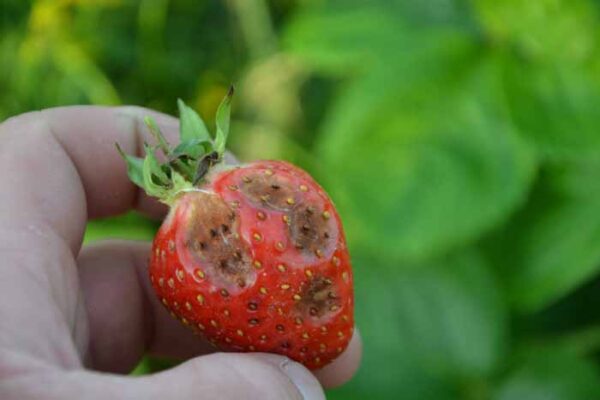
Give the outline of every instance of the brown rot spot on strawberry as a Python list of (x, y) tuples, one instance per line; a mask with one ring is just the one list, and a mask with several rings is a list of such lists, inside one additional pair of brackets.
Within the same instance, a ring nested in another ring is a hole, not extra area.
[(302, 289), (301, 298), (296, 304), (296, 309), (304, 316), (308, 315), (314, 318), (320, 318), (339, 309), (340, 305), (340, 301), (339, 297), (336, 293), (335, 287), (331, 279), (320, 276), (314, 276), (309, 281), (307, 285)]
[(202, 265), (203, 270), (217, 287), (222, 287), (225, 293), (235, 293), (242, 289), (255, 280), (255, 273), (247, 247), (238, 234), (238, 221), (230, 205), (216, 195), (203, 192), (195, 192), (187, 195), (187, 225), (183, 230), (183, 242), (187, 247), (193, 263), (197, 265)]
[(244, 178), (242, 183), (241, 190), (248, 199), (254, 204), (258, 206), (274, 210), (290, 210), (295, 203), (295, 198), (296, 188), (284, 178), (275, 174), (262, 173), (257, 173), (253, 175)]
[(330, 219), (323, 219), (317, 212), (314, 206), (300, 204), (290, 212), (290, 221), (288, 228), (289, 234), (295, 248), (306, 255), (311, 255), (321, 259), (324, 254), (335, 246), (335, 241), (332, 237), (332, 232), (335, 232), (335, 227)]

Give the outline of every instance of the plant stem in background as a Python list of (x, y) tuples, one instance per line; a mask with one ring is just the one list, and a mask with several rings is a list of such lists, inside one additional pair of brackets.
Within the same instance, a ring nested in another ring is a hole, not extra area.
[(227, 3), (239, 21), (240, 28), (251, 58), (256, 60), (267, 57), (275, 52), (277, 47), (277, 41), (275, 33), (273, 30), (268, 8), (264, 0), (229, 0)]

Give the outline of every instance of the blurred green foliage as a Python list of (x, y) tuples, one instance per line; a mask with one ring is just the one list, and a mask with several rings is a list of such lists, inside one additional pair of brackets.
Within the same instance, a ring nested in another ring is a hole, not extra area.
[[(521, 399), (586, 400), (600, 398), (600, 211), (600, 2), (592, 0), (237, 0), (217, 1), (153, 0), (39, 1), (4, 0), (0, 5), (0, 119), (37, 108), (80, 103), (142, 105), (173, 113), (179, 96), (195, 107), (209, 122), (230, 81), (238, 85), (231, 147), (242, 159), (283, 158), (304, 166), (321, 181), (336, 200), (346, 226), (355, 268), (357, 320), (365, 341), (364, 363), (357, 377), (347, 386), (328, 392), (331, 399)], [(135, 214), (90, 224), (87, 240), (110, 236), (149, 239), (157, 225)], [(137, 370), (142, 373), (158, 367), (148, 362)]]

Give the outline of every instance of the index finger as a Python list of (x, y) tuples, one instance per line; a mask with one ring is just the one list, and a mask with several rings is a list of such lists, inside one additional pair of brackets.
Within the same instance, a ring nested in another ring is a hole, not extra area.
[(132, 208), (156, 215), (166, 210), (155, 201), (150, 199), (127, 178), (125, 165), (113, 145), (118, 142), (126, 153), (141, 154), (143, 141), (150, 137), (142, 123), (142, 118), (147, 115), (153, 116), (167, 137), (173, 139), (177, 136), (178, 122), (175, 118), (137, 107), (114, 107), (77, 106), (58, 108), (25, 114), (8, 120), (0, 126), (2, 149), (0, 156), (0, 186), (11, 189), (0, 192), (0, 204), (6, 205), (0, 211), (0, 221), (9, 226), (26, 222), (33, 224), (42, 223), (60, 235), (70, 246), (74, 253), (78, 251), (87, 219), (120, 214)]

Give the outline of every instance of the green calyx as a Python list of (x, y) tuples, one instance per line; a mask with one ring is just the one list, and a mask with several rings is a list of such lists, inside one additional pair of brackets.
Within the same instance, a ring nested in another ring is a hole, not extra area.
[[(234, 91), (232, 86), (218, 108), (216, 115), (216, 131), (213, 138), (209, 132), (200, 116), (182, 101), (178, 99), (178, 104), (180, 119), (180, 142), (173, 148), (166, 140), (155, 121), (149, 117), (143, 118), (156, 142), (154, 146), (144, 143), (145, 157), (141, 158), (130, 155), (124, 153), (120, 146), (116, 144), (117, 149), (127, 164), (127, 170), (130, 180), (145, 191), (149, 195), (155, 197), (167, 204), (171, 204), (175, 198), (180, 192), (192, 189), (201, 182), (212, 167), (223, 162), (230, 123), (230, 109), (231, 101)], [(160, 162), (156, 155), (157, 151), (163, 152), (165, 162)]]

